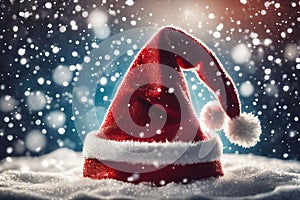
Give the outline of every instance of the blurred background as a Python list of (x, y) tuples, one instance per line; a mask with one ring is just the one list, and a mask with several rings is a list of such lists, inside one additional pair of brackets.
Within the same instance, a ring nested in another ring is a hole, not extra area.
[[(251, 149), (244, 149), (229, 143), (222, 132), (220, 133), (226, 153), (250, 153), (275, 158), (300, 160), (300, 99), (299, 95), (300, 59), (300, 1), (260, 1), (236, 0), (218, 1), (194, 0), (182, 1), (172, 0), (150, 1), (120, 0), (111, 1), (105, 0), (70, 0), (66, 1), (20, 0), (0, 0), (0, 159), (11, 161), (14, 156), (32, 156), (41, 155), (61, 147), (67, 147), (78, 151), (82, 151), (82, 141), (88, 131), (99, 128), (108, 107), (120, 82), (134, 57), (142, 46), (158, 28), (167, 25), (173, 25), (181, 28), (205, 42), (216, 54), (234, 80), (239, 91), (243, 110), (257, 114), (262, 122), (263, 132), (260, 143)], [(191, 73), (185, 72), (196, 112), (199, 114), (203, 105), (214, 98), (196, 77)]]

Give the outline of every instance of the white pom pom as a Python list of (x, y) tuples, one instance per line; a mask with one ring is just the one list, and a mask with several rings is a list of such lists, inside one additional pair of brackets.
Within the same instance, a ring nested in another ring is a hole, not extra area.
[(261, 127), (259, 119), (251, 113), (242, 113), (241, 115), (233, 119), (228, 118), (227, 122), (225, 123), (224, 130), (226, 136), (232, 143), (236, 144), (245, 148), (248, 148), (254, 146), (261, 139), (259, 139), (261, 132)]
[(200, 115), (200, 122), (201, 126), (205, 126), (204, 127), (214, 131), (221, 130), (223, 127), (225, 119), (225, 114), (224, 112), (217, 101), (209, 101), (202, 109)]

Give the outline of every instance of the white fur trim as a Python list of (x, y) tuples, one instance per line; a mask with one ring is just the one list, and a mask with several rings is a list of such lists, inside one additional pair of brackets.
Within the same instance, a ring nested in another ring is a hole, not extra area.
[(225, 123), (224, 130), (226, 136), (232, 143), (236, 144), (245, 148), (248, 148), (254, 146), (260, 140), (259, 138), (261, 134), (261, 127), (259, 119), (251, 113), (242, 113), (241, 115), (233, 119), (227, 119), (227, 122)]
[(225, 118), (225, 114), (223, 110), (221, 108), (218, 101), (209, 101), (202, 109), (200, 115), (200, 122), (201, 126), (205, 126), (203, 127), (214, 131), (220, 130), (222, 129), (224, 124)]
[(98, 132), (93, 131), (88, 134), (85, 139), (83, 149), (83, 158), (93, 158), (99, 160), (106, 161), (125, 162), (133, 164), (152, 164), (157, 166), (171, 164), (183, 165), (188, 164), (209, 162), (219, 160), (222, 154), (222, 143), (218, 135), (215, 134), (208, 140), (196, 142), (156, 142), (149, 143), (147, 142), (125, 141), (120, 142), (111, 140), (102, 139), (94, 135)]

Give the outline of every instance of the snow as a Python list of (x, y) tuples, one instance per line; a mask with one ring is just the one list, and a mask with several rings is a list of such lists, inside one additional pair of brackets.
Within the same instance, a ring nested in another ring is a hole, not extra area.
[(58, 65), (55, 69), (52, 76), (55, 83), (59, 85), (65, 86), (65, 87), (69, 85), (69, 84), (72, 80), (73, 74), (72, 70), (71, 72), (68, 66)]
[(239, 64), (243, 64), (247, 62), (248, 62), (251, 57), (251, 53), (247, 46), (244, 44), (239, 44), (237, 45), (232, 49), (231, 54), (232, 57), (235, 62)]
[(106, 24), (108, 20), (108, 17), (105, 12), (104, 12), (100, 10), (93, 10), (89, 15), (88, 20), (92, 25), (93, 27), (98, 26), (100, 26)]
[(53, 128), (57, 128), (62, 126), (65, 122), (66, 120), (66, 116), (63, 112), (59, 111), (55, 110), (57, 111), (51, 111), (46, 117), (45, 121), (48, 126)]
[(60, 51), (59, 47), (55, 46), (52, 48), (52, 52), (55, 54), (56, 54)]
[(26, 51), (26, 49), (22, 48), (21, 47), (18, 51), (18, 54), (21, 56), (25, 55)]
[(94, 28), (94, 32), (96, 36), (100, 39), (104, 39), (108, 37), (110, 34), (110, 28), (108, 26), (104, 25), (100, 26), (98, 26)]
[(247, 4), (247, 0), (240, 0), (240, 3), (245, 4)]
[(100, 80), (100, 84), (104, 86), (105, 85), (107, 84), (107, 78), (105, 77), (101, 77)]
[(284, 56), (285, 58), (292, 61), (296, 59), (298, 55), (298, 53), (297, 44), (289, 44), (285, 47)]
[(27, 91), (25, 94), (27, 97), (27, 105), (30, 111), (36, 111), (43, 110), (46, 105), (47, 101), (46, 102), (46, 97), (44, 93), (40, 91), (35, 91), (28, 93)]
[(34, 130), (32, 130), (26, 135), (25, 140), (25, 145), (27, 149), (34, 152), (38, 152), (43, 149), (46, 145), (47, 141), (45, 136), (40, 130), (36, 129)]
[(103, 39), (107, 38), (110, 34), (110, 30), (109, 26), (107, 26), (108, 17), (105, 12), (97, 9), (93, 11), (89, 14), (88, 20), (89, 22), (92, 26), (96, 37), (100, 38), (98, 39)]
[(45, 6), (47, 9), (51, 9), (52, 7), (52, 3), (51, 2), (47, 2), (46, 1)]
[(66, 26), (61, 26), (59, 29), (60, 32), (63, 33), (66, 31)]
[(254, 86), (248, 81), (244, 82), (243, 82), (240, 87), (240, 95), (242, 95), (244, 97), (250, 97), (254, 92)]
[(134, 5), (134, 1), (132, 0), (126, 0), (125, 4), (129, 6), (133, 6)]
[(15, 100), (12, 96), (8, 95), (4, 95), (6, 96), (2, 96), (0, 99), (0, 111), (5, 112), (9, 112), (13, 110), (18, 103), (17, 100)]
[(154, 187), (148, 184), (143, 183), (136, 185), (108, 179), (106, 180), (94, 180), (87, 178), (82, 178), (81, 173), (83, 162), (81, 154), (68, 149), (62, 148), (51, 153), (37, 158), (29, 157), (12, 158), (12, 162), (2, 161), (0, 165), (0, 198), (3, 199), (41, 199), (39, 198), (48, 199), (111, 199), (288, 199), (292, 200), (298, 198), (300, 194), (300, 163), (295, 161), (286, 161), (250, 155), (227, 154), (223, 155), (222, 161), (224, 168), (225, 176), (218, 178), (213, 178), (196, 181), (185, 184), (170, 183), (161, 187)]

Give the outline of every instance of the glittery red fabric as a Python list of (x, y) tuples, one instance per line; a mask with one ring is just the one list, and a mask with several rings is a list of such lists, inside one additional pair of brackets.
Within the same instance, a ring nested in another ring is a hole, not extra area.
[[(185, 165), (169, 165), (163, 168), (154, 171), (143, 173), (139, 173), (138, 176), (134, 177), (133, 173), (123, 172), (110, 167), (95, 159), (86, 159), (84, 164), (83, 175), (84, 177), (88, 177), (94, 179), (105, 179), (109, 178), (127, 182), (137, 183), (142, 182), (149, 182), (154, 184), (158, 186), (163, 183), (176, 182), (188, 182), (194, 180), (205, 178), (223, 176), (223, 173), (220, 161), (216, 161), (205, 163), (201, 163)], [(118, 163), (118, 164), (128, 168), (137, 168), (141, 169), (141, 167), (147, 168), (155, 166), (136, 165), (131, 165), (127, 163)], [(114, 166), (116, 163), (109, 162)], [(131, 181), (129, 177), (133, 177)]]

